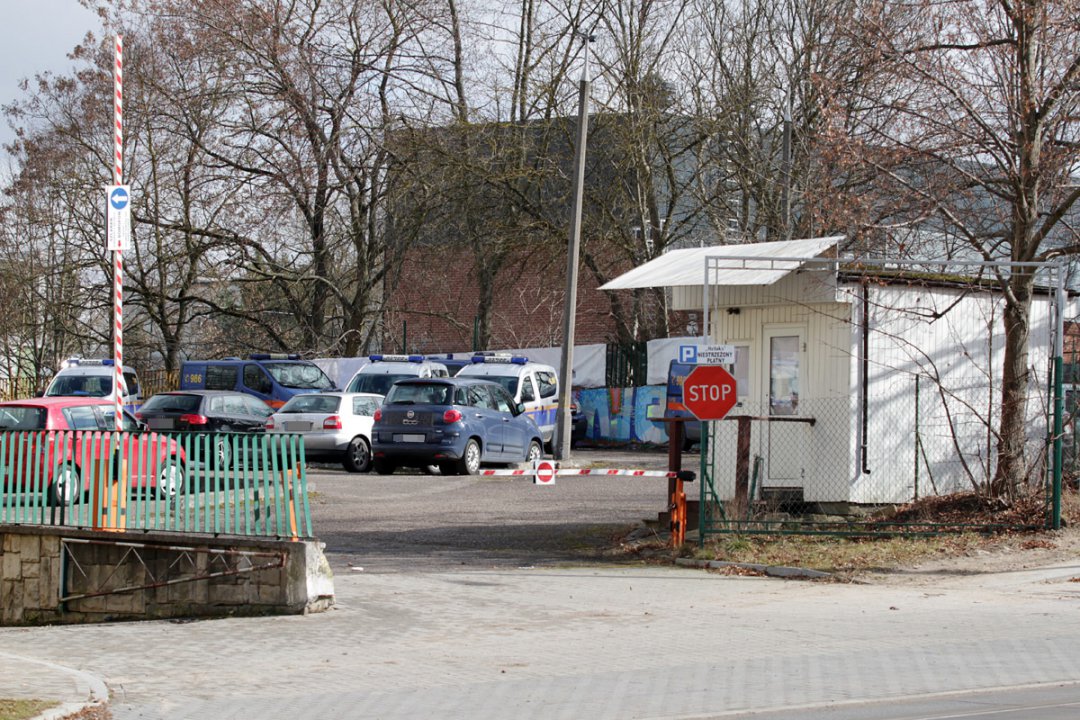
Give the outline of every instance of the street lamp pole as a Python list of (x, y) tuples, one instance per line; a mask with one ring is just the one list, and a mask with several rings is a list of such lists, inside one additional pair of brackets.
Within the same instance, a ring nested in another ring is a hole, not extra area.
[(579, 89), (579, 107), (574, 164), (574, 194), (568, 244), (567, 272), (563, 319), (563, 342), (560, 363), (560, 381), (559, 404), (556, 417), (556, 431), (554, 446), (555, 458), (559, 460), (569, 459), (572, 441), (571, 412), (573, 373), (573, 354), (575, 338), (575, 322), (577, 295), (577, 286), (583, 195), (586, 143), (588, 127), (589, 77), (589, 44), (595, 39), (590, 33), (584, 36), (584, 64)]

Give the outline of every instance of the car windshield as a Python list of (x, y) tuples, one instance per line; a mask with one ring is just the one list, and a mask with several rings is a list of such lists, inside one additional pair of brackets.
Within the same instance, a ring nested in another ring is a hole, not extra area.
[(362, 373), (354, 377), (348, 388), (348, 392), (355, 392), (370, 393), (386, 395), (395, 382), (402, 380), (418, 377), (414, 374), (388, 374)]
[(516, 396), (518, 385), (518, 378), (515, 376), (489, 376), (487, 379), (494, 381), (501, 385), (509, 392), (512, 397)]
[(0, 410), (0, 430), (8, 431), (13, 430), (42, 430), (46, 428), (46, 413), (45, 408), (21, 406), (2, 406)]
[(437, 384), (411, 384), (394, 385), (385, 399), (387, 404), (423, 404), (446, 405), (452, 404), (450, 399), (453, 388), (447, 385)]
[(330, 390), (334, 387), (332, 382), (318, 366), (306, 363), (295, 363), (280, 362), (276, 363), (264, 363), (263, 366), (280, 385), (290, 388), (303, 389)]
[(106, 397), (111, 393), (113, 384), (111, 375), (61, 375), (55, 379), (46, 392), (46, 396), (57, 396), (64, 397), (77, 396)]
[(336, 413), (340, 405), (340, 396), (333, 396), (308, 394), (295, 396), (284, 405), (279, 412), (284, 413)]
[(140, 408), (140, 412), (144, 413), (151, 412), (167, 412), (194, 413), (199, 409), (200, 397), (196, 395), (182, 394), (161, 394), (150, 397)]

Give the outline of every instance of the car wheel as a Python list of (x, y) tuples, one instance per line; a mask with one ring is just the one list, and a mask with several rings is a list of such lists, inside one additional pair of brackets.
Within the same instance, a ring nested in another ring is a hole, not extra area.
[(689, 438), (684, 438), (682, 444), (682, 450), (687, 452), (691, 450), (695, 442)]
[(218, 435), (215, 448), (216, 460), (219, 468), (223, 468), (227, 467), (231, 456), (231, 445), (229, 436), (222, 436)]
[(367, 439), (362, 436), (356, 436), (350, 442), (347, 449), (343, 463), (346, 470), (352, 473), (367, 473), (371, 466), (371, 449)]
[(185, 489), (185, 476), (183, 463), (175, 458), (169, 458), (161, 466), (156, 481), (156, 489), (159, 496), (168, 499), (183, 493)]
[(376, 459), (373, 463), (373, 467), (376, 473), (382, 475), (386, 475), (393, 474), (396, 469), (396, 465), (390, 461)]
[(526, 464), (531, 465), (543, 456), (543, 450), (539, 441), (533, 440), (530, 444), (525, 460)]
[(461, 458), (458, 462), (457, 467), (458, 474), (463, 475), (474, 475), (479, 471), (481, 454), (481, 449), (477, 440), (471, 437), (467, 442)]
[(49, 504), (56, 506), (72, 506), (80, 495), (81, 489), (81, 480), (79, 468), (71, 463), (65, 463), (57, 468), (54, 473), (52, 482), (49, 487), (48, 496)]

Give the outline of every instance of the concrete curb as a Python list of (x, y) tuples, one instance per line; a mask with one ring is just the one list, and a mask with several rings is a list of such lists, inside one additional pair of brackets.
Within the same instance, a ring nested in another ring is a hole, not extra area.
[(834, 577), (831, 573), (803, 568), (776, 566), (752, 563), (744, 563), (720, 561), (697, 560), (686, 558), (676, 558), (675, 563), (680, 566), (708, 569), (717, 569), (729, 567), (734, 567), (754, 571), (770, 577), (775, 577), (789, 579), (821, 579)]
[(108, 704), (109, 694), (106, 684), (98, 677), (89, 673), (50, 662), (26, 657), (0, 651), (0, 656), (22, 663), (28, 663), (41, 666), (49, 670), (67, 675), (74, 679), (79, 693), (87, 697), (87, 701), (77, 702), (71, 701), (62, 703), (58, 706), (47, 710), (36, 716), (32, 720), (62, 720), (81, 711), (90, 706)]

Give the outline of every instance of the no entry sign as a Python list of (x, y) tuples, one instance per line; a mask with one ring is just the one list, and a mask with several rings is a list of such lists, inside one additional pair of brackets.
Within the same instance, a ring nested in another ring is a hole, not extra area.
[(736, 381), (730, 373), (720, 365), (701, 365), (692, 370), (687, 376), (683, 388), (683, 404), (698, 420), (720, 420), (728, 414), (737, 402)]
[(555, 485), (556, 468), (550, 461), (542, 460), (537, 462), (535, 473), (535, 478), (534, 483), (538, 485)]

